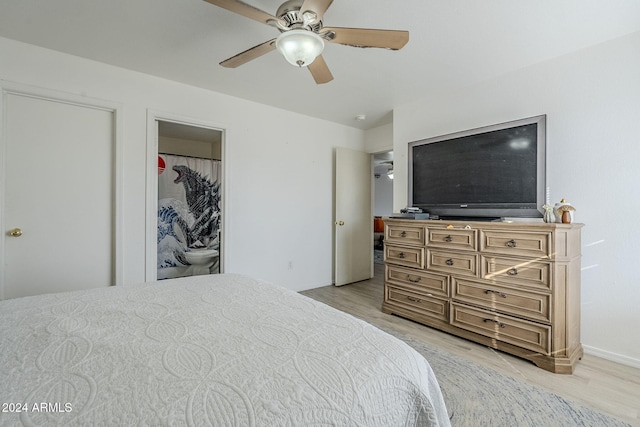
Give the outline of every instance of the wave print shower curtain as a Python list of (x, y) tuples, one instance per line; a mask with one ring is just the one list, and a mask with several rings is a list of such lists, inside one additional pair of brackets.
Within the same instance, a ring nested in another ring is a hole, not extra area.
[(189, 264), (184, 258), (184, 252), (190, 249), (201, 248), (219, 249), (218, 233), (220, 222), (219, 194), (220, 172), (220, 161), (215, 160), (164, 154), (159, 154), (158, 200), (158, 279), (181, 277)]

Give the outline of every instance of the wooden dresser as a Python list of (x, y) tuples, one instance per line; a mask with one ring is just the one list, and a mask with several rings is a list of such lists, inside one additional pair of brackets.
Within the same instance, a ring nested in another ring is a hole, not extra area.
[(570, 374), (583, 352), (580, 340), (580, 246), (582, 224), (548, 224), (540, 222), (480, 222), (385, 219), (384, 257), (385, 275), (383, 313), (395, 314), (532, 361), (539, 367), (555, 373)]

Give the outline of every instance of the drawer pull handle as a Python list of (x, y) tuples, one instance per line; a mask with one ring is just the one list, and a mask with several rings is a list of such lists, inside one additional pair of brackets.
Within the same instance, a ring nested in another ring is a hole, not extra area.
[(517, 244), (517, 242), (513, 239), (506, 242), (506, 246), (512, 248), (516, 248)]
[(446, 235), (448, 236), (444, 237), (444, 241), (447, 242), (452, 242), (453, 240), (453, 239), (451, 235)]
[(484, 291), (486, 295), (491, 293), (496, 294), (503, 298), (507, 298), (507, 295), (501, 292), (494, 290), (492, 290), (488, 289)]
[(453, 259), (447, 259), (445, 262), (447, 265), (452, 266), (454, 263)]
[(400, 252), (398, 255), (398, 256), (400, 259), (404, 259), (405, 257), (405, 256), (404, 252)]
[(414, 297), (408, 296), (407, 297), (408, 300), (413, 302), (422, 303), (422, 300)]
[(491, 322), (496, 324), (501, 328), (505, 328), (506, 325), (502, 323), (497, 320), (493, 319), (483, 319), (483, 322), (488, 323), (486, 322)]
[(407, 275), (407, 280), (412, 283), (416, 283), (420, 282), (421, 278), (422, 277), (418, 276), (417, 277), (416, 279), (412, 279), (410, 275)]
[(507, 271), (507, 275), (514, 276), (515, 276), (519, 273), (518, 272), (516, 268), (512, 268), (508, 270)]
[(407, 234), (406, 231), (402, 231), (400, 234), (401, 237), (406, 237)]

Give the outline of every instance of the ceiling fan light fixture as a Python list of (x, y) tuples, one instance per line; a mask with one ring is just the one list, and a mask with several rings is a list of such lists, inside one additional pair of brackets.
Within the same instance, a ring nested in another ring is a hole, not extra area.
[(317, 33), (308, 30), (296, 29), (283, 32), (276, 40), (276, 47), (283, 55), (288, 62), (295, 66), (301, 67), (310, 65), (322, 52), (324, 48), (324, 41)]

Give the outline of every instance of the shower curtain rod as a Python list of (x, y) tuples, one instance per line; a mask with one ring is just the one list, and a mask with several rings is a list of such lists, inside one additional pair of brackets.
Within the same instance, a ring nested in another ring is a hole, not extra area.
[(184, 157), (189, 158), (200, 159), (217, 161), (221, 161), (221, 159), (218, 159), (210, 157), (205, 157), (186, 155), (178, 154), (162, 152), (158, 152), (159, 155), (170, 155)]

